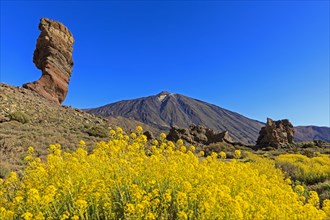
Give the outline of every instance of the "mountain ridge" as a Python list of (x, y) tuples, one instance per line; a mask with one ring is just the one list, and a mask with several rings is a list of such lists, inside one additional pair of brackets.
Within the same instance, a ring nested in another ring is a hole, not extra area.
[[(115, 116), (120, 116), (140, 121), (163, 130), (169, 130), (172, 126), (183, 127), (187, 127), (192, 124), (203, 125), (218, 131), (229, 130), (230, 133), (236, 141), (241, 141), (250, 144), (254, 144), (254, 142), (257, 138), (259, 130), (265, 124), (256, 120), (250, 119), (236, 112), (231, 111), (198, 99), (188, 97), (184, 95), (163, 91), (158, 94), (134, 99), (120, 101), (108, 104), (97, 108), (87, 109), (88, 112), (104, 117)], [(251, 126), (246, 126), (247, 123)]]
[[(247, 117), (238, 113), (201, 100), (189, 97), (181, 94), (173, 93), (167, 91), (163, 91), (157, 94), (138, 98), (119, 101), (111, 103), (95, 108), (84, 109), (88, 112), (103, 117), (122, 117), (136, 120), (144, 123), (161, 130), (167, 131), (173, 126), (184, 128), (188, 128), (191, 124), (202, 125), (217, 131), (222, 131), (227, 130), (235, 140), (247, 144), (254, 144), (258, 137), (260, 129), (265, 125), (265, 123)], [(317, 138), (321, 140), (330, 141), (327, 133), (330, 133), (330, 128), (326, 127), (320, 131), (319, 126), (298, 126), (294, 128), (296, 133), (295, 138), (296, 141), (310, 141)], [(307, 127), (314, 127), (308, 130), (308, 135), (303, 135)]]

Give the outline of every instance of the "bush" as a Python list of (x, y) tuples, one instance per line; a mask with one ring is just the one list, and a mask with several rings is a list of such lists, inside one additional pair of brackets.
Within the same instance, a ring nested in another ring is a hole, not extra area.
[(318, 193), (321, 203), (322, 206), (323, 201), (327, 199), (329, 200), (330, 198), (330, 186), (329, 182), (325, 181), (327, 182), (321, 183), (319, 183), (314, 185), (308, 186), (308, 190), (312, 191), (316, 191)]
[[(233, 146), (230, 144), (222, 142), (218, 142), (220, 143), (214, 143), (207, 146), (203, 149), (205, 153), (205, 156), (207, 156), (211, 155), (212, 152), (218, 153), (218, 154), (223, 151), (223, 152), (227, 153), (229, 152), (233, 152), (235, 150), (234, 146)], [(228, 159), (228, 154), (227, 157)]]
[(8, 115), (11, 121), (12, 120), (17, 121), (24, 124), (29, 122), (30, 120), (29, 114), (28, 116), (26, 113), (20, 111), (16, 111), (16, 112), (11, 113)]
[(284, 172), (291, 176), (293, 180), (297, 180), (301, 182), (309, 185), (314, 184), (325, 181), (330, 179), (330, 160), (329, 156), (320, 154), (319, 156), (311, 158), (300, 154), (285, 154), (278, 156), (275, 160), (276, 166), (280, 167)]
[(108, 136), (107, 133), (108, 133), (107, 129), (104, 128), (99, 126), (96, 126), (91, 128), (86, 132), (91, 136), (104, 138)]
[(9, 165), (8, 164), (0, 163), (0, 178), (4, 178), (7, 177), (10, 171)]
[(302, 148), (315, 148), (316, 146), (314, 142), (307, 142), (302, 144)]

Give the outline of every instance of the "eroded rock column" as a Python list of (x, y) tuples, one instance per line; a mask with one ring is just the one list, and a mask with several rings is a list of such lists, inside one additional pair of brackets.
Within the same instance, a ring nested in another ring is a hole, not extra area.
[(24, 84), (23, 87), (34, 91), (48, 99), (60, 105), (64, 101), (68, 91), (68, 87), (72, 71), (73, 63), (72, 56), (74, 39), (71, 32), (62, 23), (46, 18), (42, 18), (40, 21), (39, 28), (41, 32), (37, 40), (36, 48), (33, 57), (33, 61), (38, 69), (42, 70), (42, 75), (39, 80), (31, 83)]

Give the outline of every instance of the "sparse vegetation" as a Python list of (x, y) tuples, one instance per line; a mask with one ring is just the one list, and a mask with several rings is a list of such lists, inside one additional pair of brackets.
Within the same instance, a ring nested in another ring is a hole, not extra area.
[(104, 138), (108, 136), (108, 132), (107, 129), (104, 128), (99, 126), (94, 126), (90, 128), (89, 128), (87, 132), (90, 135), (96, 137)]
[(208, 156), (212, 154), (212, 152), (215, 152), (219, 154), (221, 152), (223, 152), (227, 154), (227, 158), (234, 158), (232, 157), (228, 157), (228, 154), (233, 153), (235, 150), (234, 146), (230, 144), (228, 144), (224, 142), (218, 142), (220, 143), (215, 143), (205, 146), (204, 145), (202, 149), (205, 153), (205, 156)]
[(11, 113), (8, 115), (11, 121), (12, 120), (17, 121), (24, 124), (29, 122), (30, 120), (29, 114), (28, 116), (26, 113), (25, 113), (21, 111), (16, 111), (12, 113)]
[(0, 178), (4, 178), (7, 177), (11, 170), (10, 169), (10, 165), (5, 163), (0, 163)]

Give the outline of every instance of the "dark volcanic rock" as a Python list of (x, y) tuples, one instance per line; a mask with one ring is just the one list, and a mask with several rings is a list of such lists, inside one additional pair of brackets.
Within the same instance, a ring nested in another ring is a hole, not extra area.
[(179, 139), (181, 139), (189, 143), (194, 145), (199, 144), (208, 145), (212, 143), (225, 142), (229, 143), (233, 143), (233, 141), (228, 132), (229, 131), (226, 131), (219, 133), (214, 132), (213, 130), (200, 125), (191, 125), (188, 129), (184, 128), (182, 129), (174, 127), (172, 127), (168, 135), (167, 134), (167, 139), (171, 141), (176, 141)]
[(266, 126), (261, 128), (257, 142), (256, 146), (261, 147), (277, 147), (275, 148), (287, 146), (289, 144), (293, 143), (294, 137), (294, 129), (292, 124), (287, 119), (275, 121), (269, 118), (267, 118), (267, 122)]
[(31, 83), (24, 84), (23, 87), (34, 91), (54, 102), (60, 104), (64, 101), (67, 94), (69, 81), (72, 71), (73, 64), (72, 55), (74, 39), (71, 33), (62, 23), (52, 20), (43, 17), (40, 21), (39, 28), (41, 32), (38, 38), (35, 51), (34, 52), (33, 61), (38, 69), (42, 70), (42, 75), (39, 80)]
[(147, 140), (151, 140), (154, 139), (154, 136), (152, 132), (150, 131), (146, 131), (142, 134), (145, 135), (147, 138)]

